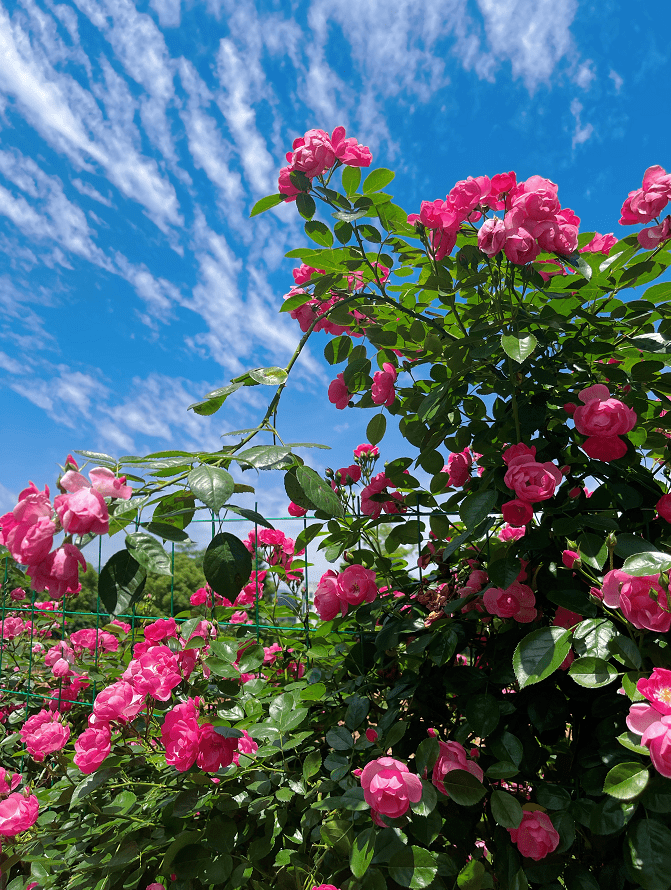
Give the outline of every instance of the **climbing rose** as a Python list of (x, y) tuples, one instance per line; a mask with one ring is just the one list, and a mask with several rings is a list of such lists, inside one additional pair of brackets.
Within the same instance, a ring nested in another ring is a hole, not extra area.
[(595, 231), (594, 236), (590, 242), (580, 249), (580, 252), (596, 253), (599, 252), (605, 255), (609, 254), (611, 248), (617, 243), (617, 239), (613, 233), (602, 235)]
[(355, 458), (361, 460), (367, 457), (374, 458), (379, 456), (379, 450), (377, 446), (374, 446), (367, 443), (363, 443), (356, 448), (353, 453)]
[(516, 492), (517, 498), (530, 504), (553, 497), (556, 487), (563, 481), (563, 476), (559, 468), (551, 462), (538, 463), (535, 459), (535, 447), (530, 449), (522, 444), (508, 448), (502, 456), (508, 467), (504, 480), (505, 484)]
[(140, 711), (144, 709), (145, 703), (145, 697), (132, 684), (123, 679), (121, 679), (102, 690), (96, 697), (93, 708), (93, 714), (99, 722), (127, 722), (135, 718)]
[(318, 129), (311, 129), (306, 132), (304, 136), (293, 140), (293, 152), (286, 156), (292, 169), (304, 172), (307, 176), (312, 177), (321, 175), (335, 163), (336, 155), (329, 136), (325, 131)]
[(522, 526), (526, 526), (531, 520), (533, 516), (533, 510), (529, 502), (518, 499), (506, 502), (502, 506), (502, 513), (504, 521), (513, 527), (518, 528)]
[(376, 598), (378, 591), (375, 572), (360, 565), (350, 565), (338, 576), (338, 584), (340, 600), (343, 604), (357, 606), (365, 602), (370, 603)]
[(331, 137), (331, 142), (337, 158), (344, 164), (354, 167), (368, 167), (372, 161), (372, 155), (369, 148), (358, 143), (354, 137), (345, 138), (346, 131), (344, 127), (340, 126), (335, 128)]
[(358, 483), (361, 478), (361, 470), (359, 466), (355, 464), (353, 464), (337, 470), (335, 476), (340, 480), (339, 485), (352, 485)]
[(506, 231), (504, 223), (501, 219), (495, 217), (485, 221), (480, 229), (478, 233), (478, 248), (484, 253), (489, 256), (493, 256), (501, 251), (504, 245), (506, 238)]
[(75, 751), (74, 762), (84, 774), (90, 774), (96, 771), (111, 751), (111, 735), (109, 726), (104, 723), (100, 725), (91, 726), (82, 733), (75, 742)]
[(18, 502), (13, 511), (0, 517), (0, 543), (7, 547), (13, 559), (24, 565), (36, 565), (46, 559), (52, 546), (56, 525), (53, 519), (53, 512), (49, 498), (49, 490), (46, 485), (44, 491), (39, 491), (31, 481), (29, 486), (20, 493)]
[(376, 405), (383, 405), (390, 407), (393, 403), (395, 399), (395, 390), (394, 385), (397, 378), (397, 371), (391, 363), (385, 362), (382, 371), (378, 371), (374, 376), (371, 392), (372, 400)]
[(572, 550), (564, 550), (562, 554), (562, 561), (565, 567), (572, 569), (575, 563), (580, 560), (580, 553)]
[(304, 508), (298, 505), (293, 502), (289, 502), (288, 511), (289, 515), (296, 517), (302, 517), (306, 515), (308, 511)]
[(28, 566), (26, 570), (31, 577), (33, 589), (38, 593), (47, 590), (54, 599), (60, 599), (67, 593), (76, 593), (82, 588), (79, 579), (79, 567), (86, 572), (86, 562), (81, 552), (74, 544), (65, 543), (60, 547), (49, 554), (45, 560), (35, 565)]
[(217, 732), (212, 724), (206, 723), (199, 727), (198, 742), (198, 751), (196, 759), (197, 765), (206, 772), (217, 772), (219, 768), (228, 766), (233, 762), (234, 754), (237, 750), (238, 744), (238, 738), (225, 738)]
[(656, 504), (656, 509), (660, 517), (666, 521), (671, 523), (671, 494), (664, 494)]
[(0, 835), (10, 837), (28, 829), (36, 822), (39, 810), (39, 805), (36, 795), (27, 796), (23, 793), (15, 792), (0, 802)]
[(407, 812), (411, 802), (418, 802), (422, 795), (422, 787), (420, 778), (410, 773), (405, 764), (391, 757), (386, 756), (370, 762), (365, 766), (360, 778), (366, 802), (378, 814), (396, 818)]
[(528, 623), (536, 619), (537, 613), (535, 607), (535, 595), (529, 586), (516, 581), (505, 590), (498, 588), (490, 588), (485, 591), (483, 598), (484, 605), (488, 612), (503, 618), (512, 618), (521, 623)]
[(176, 658), (168, 646), (153, 646), (138, 659), (132, 659), (122, 677), (127, 681), (143, 696), (149, 695), (160, 701), (167, 701), (171, 698), (172, 690), (182, 681), (182, 675)]
[(626, 443), (618, 437), (629, 432), (635, 427), (637, 419), (636, 413), (617, 399), (611, 398), (608, 388), (603, 384), (596, 384), (581, 391), (578, 396), (584, 404), (575, 410), (574, 419), (576, 429), (580, 434), (588, 437), (581, 447), (591, 457), (604, 461), (614, 460), (625, 455), (627, 448)]
[(179, 704), (166, 714), (161, 730), (161, 738), (165, 748), (166, 763), (174, 766), (178, 771), (185, 772), (194, 764), (199, 751), (199, 732), (197, 706), (195, 699), (190, 699)]
[[(340, 613), (342, 602), (341, 604), (337, 573), (333, 570), (328, 570), (321, 578), (315, 591), (314, 600), (314, 606), (321, 619), (325, 621), (333, 620)], [(345, 602), (345, 612), (342, 614), (346, 614), (347, 606)]]
[(454, 487), (460, 487), (464, 486), (470, 477), (473, 459), (468, 447), (459, 453), (453, 453), (449, 455), (447, 464), (442, 471), (448, 473), (448, 485)]
[(546, 813), (539, 811), (532, 811), (524, 810), (521, 823), (517, 829), (508, 829), (511, 839), (517, 846), (522, 856), (538, 861), (544, 858), (556, 849), (560, 841), (560, 836), (554, 827), (550, 818)]
[(456, 741), (439, 741), (440, 751), (433, 769), (432, 778), (433, 785), (443, 794), (450, 796), (444, 785), (444, 780), (447, 774), (453, 770), (461, 770), (468, 771), (481, 782), (484, 776), (483, 771), (474, 761), (468, 759), (464, 747)]
[(635, 577), (619, 570), (612, 570), (605, 575), (602, 588), (604, 604), (612, 608), (620, 608), (627, 620), (635, 627), (666, 634), (671, 627), (671, 612), (667, 611), (669, 606), (666, 592), (660, 587), (658, 576), (645, 576)]
[(341, 410), (347, 407), (350, 399), (351, 395), (344, 381), (343, 373), (339, 373), (336, 378), (330, 384), (328, 388), (328, 397), (330, 402), (335, 405), (337, 409)]
[(39, 713), (28, 718), (20, 731), (21, 740), (26, 744), (27, 751), (35, 761), (40, 762), (44, 760), (45, 755), (53, 753), (64, 748), (70, 736), (70, 727), (60, 722), (60, 713), (43, 709)]

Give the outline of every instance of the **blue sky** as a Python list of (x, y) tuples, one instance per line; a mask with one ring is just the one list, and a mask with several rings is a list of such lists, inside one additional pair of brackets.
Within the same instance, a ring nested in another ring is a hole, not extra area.
[[(119, 456), (175, 448), (219, 448), (221, 432), (252, 425), (264, 408), (267, 388), (243, 389), (211, 418), (197, 417), (186, 406), (248, 367), (285, 364), (301, 335), (296, 322), (276, 312), (292, 282), (293, 263), (282, 255), (306, 240), (292, 204), (251, 220), (248, 213), (256, 199), (275, 191), (276, 175), (294, 138), (313, 126), (331, 130), (341, 123), (373, 152), (375, 165), (395, 168), (394, 199), (413, 213), (422, 199), (443, 198), (457, 179), (515, 169), (520, 179), (538, 173), (559, 183), (559, 199), (582, 217), (581, 230), (627, 233), (617, 224), (620, 206), (651, 163), (669, 167), (668, 69), (669, 6), (662, 4), (631, 4), (577, 0), (321, 0), (300, 3), (197, 0), (26, 0), (0, 3), (0, 416), (0, 513), (11, 508), (28, 479), (52, 485), (68, 451), (85, 448)], [(334, 373), (321, 358), (321, 334), (299, 364), (279, 417), (288, 441), (322, 441), (335, 449), (304, 454), (317, 469), (346, 464), (363, 436), (368, 415), (357, 410), (336, 411), (325, 395)], [(259, 477), (259, 504), (269, 513), (284, 512), (286, 502), (279, 474)], [(385, 457), (401, 446), (392, 436)]]

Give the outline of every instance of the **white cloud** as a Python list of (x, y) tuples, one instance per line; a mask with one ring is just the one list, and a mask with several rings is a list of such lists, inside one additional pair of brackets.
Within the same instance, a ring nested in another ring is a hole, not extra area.
[(608, 76), (613, 81), (617, 94), (619, 92), (625, 80), (612, 68)]
[(181, 14), (181, 0), (150, 0), (150, 6), (158, 14), (160, 23), (163, 28), (176, 27), (180, 26)]
[(522, 78), (529, 91), (533, 92), (541, 83), (550, 83), (555, 68), (562, 58), (574, 56), (575, 50), (570, 28), (578, 8), (577, 0), (490, 0), (478, 0), (478, 5), (484, 18), (487, 41), (493, 58), (498, 62), (511, 61), (513, 79)]
[(74, 186), (80, 193), (89, 197), (108, 207), (112, 207), (112, 201), (106, 198), (91, 185), (84, 182), (80, 179), (76, 178), (71, 181)]
[(174, 316), (173, 309), (174, 304), (180, 302), (180, 291), (176, 286), (164, 278), (155, 278), (144, 263), (139, 265), (130, 263), (126, 257), (117, 252), (115, 257), (118, 273), (128, 281), (134, 288), (139, 297), (145, 302), (150, 314), (142, 320), (153, 326), (154, 320), (158, 318), (162, 321), (167, 321)]
[(97, 403), (108, 391), (93, 376), (77, 371), (73, 371), (65, 365), (59, 365), (53, 368), (53, 375), (48, 379), (26, 377), (15, 380), (9, 384), (12, 389), (46, 412), (56, 422), (70, 428), (80, 428), (82, 418), (90, 418), (94, 395)]
[(583, 110), (583, 106), (577, 99), (573, 99), (571, 103), (570, 110), (575, 120), (575, 127), (572, 139), (572, 148), (589, 140), (594, 132), (593, 124), (589, 123), (581, 126), (581, 114)]
[(595, 66), (592, 60), (587, 60), (580, 64), (573, 78), (574, 82), (583, 90), (588, 90), (596, 76)]
[(22, 373), (24, 367), (17, 361), (0, 350), (0, 367), (11, 374), (17, 375)]

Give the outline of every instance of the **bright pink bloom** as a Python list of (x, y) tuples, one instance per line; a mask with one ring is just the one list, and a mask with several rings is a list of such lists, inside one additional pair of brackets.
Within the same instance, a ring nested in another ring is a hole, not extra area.
[(440, 752), (434, 766), (432, 776), (432, 783), (442, 794), (450, 796), (444, 785), (445, 775), (454, 770), (463, 770), (469, 772), (482, 782), (484, 775), (483, 771), (476, 763), (469, 759), (463, 746), (457, 742), (453, 741), (444, 742), (439, 740)]
[(77, 491), (58, 496), (54, 501), (54, 506), (64, 531), (69, 534), (106, 534), (109, 529), (109, 516), (107, 506), (101, 494), (92, 488), (83, 488)]
[(292, 273), (296, 286), (300, 287), (304, 284), (310, 283), (313, 273), (324, 274), (326, 270), (311, 267), (303, 263), (299, 268), (293, 270)]
[(0, 836), (11, 837), (28, 829), (36, 822), (39, 811), (39, 804), (36, 796), (31, 794), (27, 797), (25, 793), (16, 792), (0, 802)]
[(79, 579), (79, 568), (86, 572), (86, 561), (77, 547), (69, 543), (64, 543), (61, 547), (49, 554), (45, 560), (35, 565), (29, 565), (26, 570), (31, 577), (33, 589), (37, 592), (48, 591), (53, 598), (60, 599), (67, 593), (76, 593), (82, 588)]
[(496, 217), (494, 217), (484, 222), (479, 231), (477, 241), (479, 249), (488, 256), (494, 256), (502, 250), (506, 240), (507, 234), (505, 226), (502, 220)]
[(528, 501), (517, 499), (502, 504), (502, 513), (504, 521), (510, 525), (517, 528), (527, 525), (533, 517), (533, 509)]
[(293, 140), (293, 152), (287, 156), (292, 169), (304, 172), (308, 177), (320, 176), (336, 162), (336, 155), (329, 136), (325, 131), (318, 129), (311, 129), (306, 132), (304, 136)]
[(442, 469), (448, 473), (448, 485), (455, 487), (463, 487), (470, 478), (473, 459), (469, 448), (467, 446), (462, 452), (449, 454), (447, 465)]
[(70, 641), (74, 647), (75, 654), (80, 654), (86, 648), (92, 655), (98, 647), (105, 652), (115, 652), (118, 650), (119, 642), (115, 635), (107, 631), (97, 630), (93, 628), (87, 628), (75, 632), (70, 635)]
[(145, 639), (152, 643), (157, 643), (162, 640), (169, 638), (177, 639), (179, 636), (179, 630), (176, 622), (173, 617), (168, 619), (159, 619), (149, 624), (145, 625), (143, 631)]
[(637, 239), (641, 247), (647, 250), (653, 250), (661, 243), (671, 238), (671, 216), (667, 216), (662, 223), (649, 228), (640, 230), (637, 235)]
[[(374, 476), (369, 484), (362, 489), (361, 494), (361, 510), (364, 514), (377, 518), (384, 508), (385, 512), (398, 512), (393, 509), (393, 503), (388, 503), (393, 497), (398, 496), (398, 492), (388, 492), (387, 489), (392, 482), (382, 471)], [(379, 501), (371, 499), (373, 495), (379, 495), (383, 493), (387, 494), (387, 502)]]
[(145, 696), (126, 680), (121, 679), (102, 690), (96, 697), (93, 708), (93, 714), (99, 722), (107, 723), (112, 722), (127, 722), (135, 718), (145, 707)]
[(596, 231), (593, 238), (588, 244), (581, 248), (579, 252), (597, 253), (599, 252), (607, 256), (609, 253), (611, 248), (617, 243), (617, 239), (613, 233), (602, 235)]
[(96, 771), (109, 754), (111, 750), (111, 732), (108, 724), (103, 723), (99, 725), (91, 726), (82, 733), (75, 742), (75, 751), (74, 762), (84, 774), (90, 774)]
[(127, 481), (125, 476), (116, 478), (110, 469), (99, 467), (89, 471), (92, 487), (95, 489), (104, 497), (116, 498), (126, 500), (130, 498), (132, 494), (132, 488), (124, 483)]
[(637, 690), (648, 699), (656, 710), (663, 715), (667, 716), (671, 715), (671, 670), (663, 668), (656, 667), (649, 678), (642, 678), (637, 681)]
[(508, 524), (506, 524), (499, 532), (498, 537), (500, 541), (507, 542), (518, 540), (524, 536), (526, 532), (526, 526), (520, 527), (514, 527)]
[(671, 197), (671, 176), (665, 172), (661, 166), (656, 165), (647, 169), (643, 179), (642, 188), (630, 192), (622, 207), (621, 212), (620, 224), (626, 225), (633, 224), (644, 224), (651, 221), (661, 213)]
[(70, 736), (70, 727), (60, 722), (60, 713), (43, 709), (38, 713), (28, 718), (20, 731), (21, 739), (26, 745), (28, 752), (35, 761), (40, 762), (44, 760), (45, 755), (61, 750), (66, 744)]
[(377, 446), (374, 446), (364, 442), (355, 448), (353, 453), (355, 458), (359, 460), (370, 458), (375, 458), (379, 456), (379, 450)]
[(508, 228), (506, 232), (506, 238), (503, 249), (506, 256), (510, 261), (517, 265), (524, 265), (529, 263), (536, 259), (540, 252), (540, 248), (537, 242), (529, 230), (521, 226)]
[(242, 730), (242, 737), (237, 739), (237, 747), (233, 755), (233, 763), (239, 767), (240, 755), (246, 755), (243, 765), (249, 763), (249, 759), (258, 749), (258, 745), (248, 733), (246, 730)]
[(344, 381), (343, 373), (339, 373), (335, 379), (330, 384), (328, 388), (328, 397), (330, 402), (335, 405), (337, 409), (341, 410), (347, 407), (351, 397), (351, 395)]
[(206, 772), (217, 772), (220, 768), (228, 766), (233, 762), (234, 753), (236, 752), (238, 739), (233, 737), (227, 739), (218, 733), (212, 724), (207, 723), (199, 726), (198, 745), (198, 750), (196, 762), (199, 767)]
[(304, 508), (298, 505), (293, 502), (289, 502), (288, 511), (289, 515), (296, 517), (301, 517), (306, 515), (308, 511)]
[(312, 890), (340, 890), (335, 885), (329, 884), (321, 884), (313, 886)]
[(22, 775), (18, 773), (11, 773), (0, 766), (0, 796), (5, 797), (7, 796), (16, 789), (23, 779)]
[(350, 565), (338, 576), (338, 583), (340, 600), (344, 604), (355, 606), (361, 605), (363, 602), (370, 603), (376, 598), (378, 591), (375, 572), (360, 565)]
[(292, 167), (288, 166), (283, 168), (279, 171), (278, 182), (278, 192), (285, 195), (285, 201), (294, 201), (297, 195), (301, 194), (302, 190), (294, 185), (294, 184), (291, 180)]
[(666, 593), (660, 585), (658, 577), (654, 576), (633, 577), (619, 570), (612, 570), (605, 575), (602, 588), (604, 604), (612, 608), (620, 608), (627, 619), (632, 625), (640, 629), (646, 629), (660, 633), (667, 633), (671, 627), (671, 613)]
[(560, 836), (554, 827), (550, 818), (546, 813), (537, 810), (531, 811), (525, 810), (520, 824), (517, 829), (508, 829), (511, 839), (517, 846), (522, 856), (538, 861), (544, 858), (558, 847), (560, 840)]
[(555, 492), (555, 488), (563, 481), (563, 476), (559, 468), (551, 462), (538, 463), (535, 459), (535, 448), (529, 449), (525, 446), (518, 445), (507, 449), (503, 457), (508, 466), (504, 479), (506, 485), (515, 491), (518, 499), (529, 503), (533, 503), (551, 498)]
[(572, 550), (564, 550), (562, 554), (562, 561), (565, 567), (572, 569), (576, 561), (580, 559), (580, 553)]
[(529, 623), (537, 618), (537, 612), (535, 608), (535, 595), (529, 586), (516, 581), (505, 590), (498, 588), (490, 588), (483, 594), (483, 603), (488, 612), (503, 618), (512, 618), (521, 623)]
[(324, 621), (331, 621), (340, 613), (341, 607), (344, 608), (343, 615), (347, 613), (348, 604), (341, 602), (340, 591), (338, 583), (338, 574), (333, 570), (328, 570), (321, 578), (314, 595), (314, 606), (320, 618)]
[(195, 763), (199, 750), (199, 734), (197, 702), (190, 698), (186, 702), (179, 704), (167, 713), (161, 731), (161, 737), (165, 748), (166, 762), (182, 772), (186, 771)]
[(656, 505), (656, 509), (659, 516), (668, 522), (671, 522), (671, 494), (664, 494), (659, 500)]
[(394, 385), (397, 378), (397, 371), (392, 364), (385, 362), (383, 365), (383, 370), (375, 373), (371, 391), (372, 401), (377, 405), (383, 405), (390, 407), (393, 403), (395, 399), (395, 389)]
[(0, 543), (7, 547), (14, 559), (22, 565), (35, 565), (46, 559), (52, 546), (56, 525), (53, 519), (53, 511), (49, 498), (49, 490), (46, 486), (43, 492), (38, 490), (32, 481), (29, 486), (20, 493), (18, 502), (13, 511), (0, 517)]
[(339, 485), (353, 485), (359, 482), (361, 478), (361, 469), (357, 464), (353, 464), (347, 467), (338, 469), (336, 472), (335, 477), (340, 480)]
[(393, 818), (397, 818), (407, 812), (411, 802), (418, 802), (422, 795), (422, 787), (420, 778), (410, 773), (405, 764), (391, 757), (386, 756), (370, 762), (365, 766), (360, 778), (365, 800), (376, 813)]
[[(576, 409), (574, 416), (576, 430), (581, 434), (589, 437), (606, 438), (610, 439), (627, 433), (633, 429), (637, 420), (637, 416), (633, 409), (629, 408), (620, 401), (610, 397), (609, 388), (602, 384), (596, 384), (580, 392), (579, 397), (584, 404)], [(626, 445), (622, 444), (626, 452)]]
[(539, 221), (533, 226), (532, 235), (537, 241), (540, 248), (545, 251), (567, 256), (571, 254), (578, 248), (578, 227), (564, 222), (560, 217)]
[(129, 683), (143, 696), (149, 695), (160, 701), (167, 701), (171, 698), (172, 690), (182, 681), (182, 676), (177, 659), (168, 646), (154, 646), (139, 658), (131, 661), (122, 676)]

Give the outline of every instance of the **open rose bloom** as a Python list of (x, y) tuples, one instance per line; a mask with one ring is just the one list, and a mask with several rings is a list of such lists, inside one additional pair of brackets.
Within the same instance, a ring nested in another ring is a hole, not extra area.
[(370, 762), (365, 766), (360, 778), (365, 800), (377, 814), (396, 818), (406, 813), (412, 802), (418, 802), (422, 795), (422, 785), (419, 777), (410, 773), (407, 766), (394, 758), (385, 756)]

